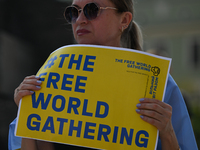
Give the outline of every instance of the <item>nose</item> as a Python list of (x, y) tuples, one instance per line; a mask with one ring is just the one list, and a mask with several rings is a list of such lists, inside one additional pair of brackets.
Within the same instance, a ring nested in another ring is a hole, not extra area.
[(88, 20), (85, 16), (83, 10), (79, 13), (78, 19), (77, 17), (76, 23), (81, 24), (85, 23), (85, 25), (88, 21)]

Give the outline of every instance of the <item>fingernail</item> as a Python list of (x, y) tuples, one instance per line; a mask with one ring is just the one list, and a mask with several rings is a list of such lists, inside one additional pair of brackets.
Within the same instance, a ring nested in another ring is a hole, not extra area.
[(40, 89), (41, 87), (40, 86), (36, 86), (36, 88)]
[(41, 78), (39, 76), (35, 76), (36, 80), (37, 79)]
[(141, 102), (144, 101), (144, 98), (142, 98), (138, 100)]
[(143, 119), (145, 117), (141, 115), (140, 117)]
[(138, 109), (136, 109), (136, 112), (140, 112), (140, 110)]
[(43, 82), (39, 80), (36, 80), (38, 81), (36, 82), (41, 84)]
[(140, 107), (141, 105), (142, 104), (137, 104), (136, 107)]
[(29, 91), (32, 93), (34, 93), (34, 91)]

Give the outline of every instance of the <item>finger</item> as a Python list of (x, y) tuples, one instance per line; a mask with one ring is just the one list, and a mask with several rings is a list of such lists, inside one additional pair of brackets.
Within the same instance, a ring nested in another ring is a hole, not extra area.
[[(14, 96), (15, 102), (18, 103), (18, 102), (22, 97), (30, 94), (34, 92), (32, 91), (37, 91), (41, 89), (41, 86), (30, 84), (22, 84), (17, 88), (15, 89)], [(23, 92), (26, 91), (25, 93)]]
[(155, 111), (147, 110), (143, 110), (137, 109), (136, 111), (137, 113), (143, 115), (141, 116), (146, 116), (157, 120), (161, 122), (162, 122), (163, 116), (163, 115)]
[(33, 75), (25, 77), (25, 79), (40, 79), (40, 77), (38, 76)]
[(32, 95), (34, 92), (35, 91), (25, 90), (18, 90), (20, 91), (16, 91), (14, 96), (14, 100), (17, 106), (18, 106), (20, 101), (22, 98), (23, 97), (28, 95)]
[(42, 87), (39, 86), (42, 84), (42, 81), (39, 80), (39, 77), (33, 76), (28, 76), (30, 77), (26, 77), (17, 89), (20, 90), (38, 90)]
[(31, 84), (21, 84), (19, 88), (18, 87), (18, 91), (25, 90), (31, 90), (35, 91), (36, 89), (36, 91), (41, 89), (41, 87), (39, 83), (37, 84), (39, 85), (35, 84), (37, 85)]
[(25, 78), (21, 84), (19, 85), (28, 84), (41, 85), (42, 81), (39, 80), (39, 78)]
[(154, 111), (160, 114), (161, 115), (162, 115), (164, 121), (165, 117), (167, 120), (167, 118), (171, 118), (172, 114), (172, 108), (164, 108), (157, 104), (153, 103), (140, 103), (136, 105), (139, 110), (145, 110), (143, 111), (148, 110)]
[(164, 108), (159, 105), (155, 103), (140, 103), (136, 105), (138, 109), (139, 108), (141, 110), (148, 110), (155, 111), (160, 114), (166, 113), (165, 112)]
[(171, 121), (169, 120), (166, 122), (165, 123), (162, 119), (161, 121), (154, 118), (148, 117), (150, 116), (144, 116), (142, 115), (140, 116), (142, 120), (154, 126), (160, 131), (168, 131), (166, 132), (170, 131), (171, 127)]
[(159, 130), (163, 129), (162, 128), (162, 126), (161, 122), (153, 118), (151, 118), (147, 116), (141, 116), (141, 119), (150, 124), (154, 126)]
[(31, 95), (35, 92), (34, 91), (28, 90), (20, 90), (17, 95), (17, 98), (21, 98), (20, 99), (25, 96), (30, 95)]
[(17, 105), (19, 105), (20, 98), (21, 100), (22, 98), (23, 97), (27, 95), (30, 95), (34, 93), (33, 91), (36, 91), (41, 89), (40, 85), (41, 85), (42, 82), (39, 80), (40, 78), (34, 75), (30, 76), (27, 76), (19, 86), (19, 87), (16, 88), (14, 92), (14, 100)]
[(21, 84), (28, 84), (41, 85), (42, 81), (41, 81), (37, 79), (26, 79), (28, 80), (24, 80)]
[(143, 98), (139, 100), (141, 104), (142, 103), (155, 103), (159, 105), (164, 108), (171, 109), (171, 106), (170, 105), (163, 102), (159, 100), (155, 99), (145, 98)]

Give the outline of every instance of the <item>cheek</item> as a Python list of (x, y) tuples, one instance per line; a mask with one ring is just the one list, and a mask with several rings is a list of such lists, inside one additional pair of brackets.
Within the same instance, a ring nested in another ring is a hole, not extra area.
[(108, 15), (107, 13), (105, 18), (107, 18), (102, 21), (104, 23), (101, 23), (102, 27), (102, 30), (106, 31), (106, 33), (114, 33), (118, 31), (119, 23), (119, 18), (117, 16), (109, 14)]
[(73, 23), (72, 28), (73, 33), (75, 40), (77, 36), (76, 33), (76, 27)]
[(115, 24), (112, 22), (106, 21), (108, 22), (104, 22), (102, 25), (102, 23), (96, 26), (95, 28), (96, 34), (97, 32), (99, 37), (101, 34), (101, 36), (106, 38), (107, 37), (115, 35), (117, 33), (117, 29), (116, 24)]
[(94, 39), (95, 39), (99, 41), (102, 41), (100, 40), (107, 38), (104, 36), (108, 34), (108, 33), (105, 26), (101, 25), (100, 25), (93, 27), (93, 33)]
[(113, 29), (112, 26), (113, 28), (112, 24), (113, 23), (107, 20), (101, 20), (103, 21), (99, 21), (94, 24), (93, 25), (94, 31), (95, 31), (100, 34), (107, 34), (112, 31), (109, 30), (110, 28), (112, 30)]

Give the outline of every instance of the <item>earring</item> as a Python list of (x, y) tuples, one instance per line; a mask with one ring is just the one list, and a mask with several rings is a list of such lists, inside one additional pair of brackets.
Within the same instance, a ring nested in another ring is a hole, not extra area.
[(124, 27), (122, 25), (122, 33), (124, 31)]
[(122, 32), (129, 26), (127, 25), (123, 26), (122, 27)]

